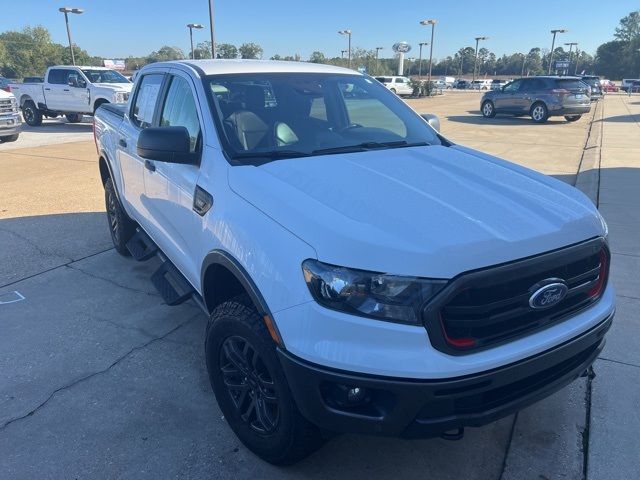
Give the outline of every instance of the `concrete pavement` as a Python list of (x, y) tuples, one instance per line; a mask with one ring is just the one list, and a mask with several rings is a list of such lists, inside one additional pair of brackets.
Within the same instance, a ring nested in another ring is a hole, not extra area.
[(602, 152), (602, 162), (594, 162), (601, 210), (610, 223), (613, 258), (612, 276), (620, 297), (618, 316), (593, 381), (584, 379), (514, 416), (480, 429), (469, 429), (461, 443), (436, 440), (407, 441), (346, 435), (334, 439), (312, 457), (289, 469), (277, 469), (260, 461), (242, 447), (224, 422), (208, 385), (202, 346), (206, 318), (191, 304), (168, 308), (155, 293), (149, 279), (155, 265), (120, 258), (110, 246), (93, 142), (0, 151), (0, 302), (20, 299), (0, 306), (0, 478), (386, 478), (502, 479), (578, 478), (638, 478), (637, 453), (638, 358), (633, 335), (638, 332), (639, 269), (636, 190), (640, 142), (636, 122), (618, 120), (631, 117), (625, 109), (638, 113), (640, 97), (608, 97), (594, 114), (601, 127), (597, 146), (589, 145), (590, 117), (572, 124), (556, 121), (540, 127), (525, 119), (498, 118), (487, 121), (479, 116), (476, 93), (458, 93), (449, 96), (408, 102), (420, 112), (430, 111), (441, 115), (444, 134), (455, 140), (557, 176), (573, 184), (583, 159), (584, 145)]

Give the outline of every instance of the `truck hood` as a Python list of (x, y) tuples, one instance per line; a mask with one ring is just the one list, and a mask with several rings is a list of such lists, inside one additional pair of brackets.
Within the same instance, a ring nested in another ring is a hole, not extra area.
[(132, 83), (94, 83), (93, 85), (101, 88), (106, 90), (110, 90), (115, 92), (118, 91), (131, 92), (133, 85)]
[(319, 260), (332, 264), (381, 272), (439, 278), (450, 278), (462, 272), (510, 261), (559, 248), (605, 234), (606, 226), (592, 203), (579, 191), (557, 180), (510, 163), (463, 147), (429, 146), (282, 160), (258, 166), (233, 167), (229, 171), (229, 184), (234, 191), (314, 248)]
[(0, 99), (6, 99), (13, 98), (14, 96), (13, 94), (0, 89)]

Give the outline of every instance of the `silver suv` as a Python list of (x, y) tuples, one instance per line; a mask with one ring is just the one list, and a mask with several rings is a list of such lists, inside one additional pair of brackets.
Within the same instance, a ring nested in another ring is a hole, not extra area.
[(589, 88), (579, 77), (568, 77), (541, 76), (516, 79), (498, 90), (486, 92), (481, 99), (481, 111), (484, 117), (491, 118), (498, 114), (510, 114), (516, 116), (529, 116), (537, 123), (544, 123), (551, 116), (564, 116), (567, 121), (571, 122), (579, 120), (582, 114), (589, 113), (591, 106)]

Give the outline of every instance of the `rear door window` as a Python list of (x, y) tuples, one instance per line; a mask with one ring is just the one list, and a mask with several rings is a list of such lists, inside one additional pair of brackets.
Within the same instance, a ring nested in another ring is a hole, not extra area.
[(148, 128), (152, 123), (156, 105), (162, 83), (164, 78), (164, 74), (150, 74), (144, 76), (141, 80), (137, 89), (135, 98), (131, 113), (131, 119), (133, 123), (142, 128)]

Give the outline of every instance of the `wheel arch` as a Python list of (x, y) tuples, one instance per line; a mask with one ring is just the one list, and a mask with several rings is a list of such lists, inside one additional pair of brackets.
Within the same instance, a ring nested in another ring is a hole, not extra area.
[(111, 102), (107, 99), (103, 97), (100, 97), (96, 99), (93, 105), (93, 112), (95, 115), (96, 110), (102, 105), (106, 103), (110, 103)]
[(19, 102), (20, 107), (22, 108), (27, 101), (32, 101), (34, 104), (35, 106), (35, 101), (32, 99), (30, 95), (26, 94), (22, 94), (20, 97)]
[(217, 249), (208, 253), (203, 262), (201, 270), (201, 287), (202, 297), (206, 310), (210, 315), (219, 304), (245, 292), (249, 297), (261, 316), (268, 316), (273, 319), (267, 303), (249, 274), (240, 263), (230, 254), (222, 250)]

